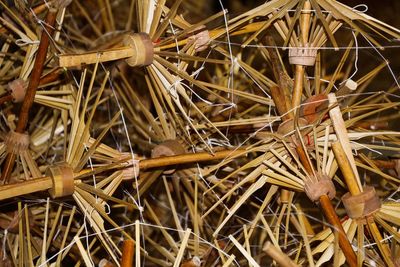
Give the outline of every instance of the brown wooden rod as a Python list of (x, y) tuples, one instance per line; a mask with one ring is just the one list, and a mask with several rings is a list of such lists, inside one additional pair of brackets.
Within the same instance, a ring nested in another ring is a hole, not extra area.
[[(17, 126), (15, 131), (18, 133), (24, 133), (29, 119), (29, 112), (32, 106), (35, 97), (36, 91), (39, 85), (40, 81), (40, 77), (42, 74), (50, 41), (50, 37), (53, 33), (57, 15), (57, 9), (50, 9), (47, 14), (45, 19), (43, 32), (42, 33), (40, 42), (32, 71), (27, 88), (25, 97), (20, 110)], [(8, 182), (10, 176), (15, 163), (16, 155), (11, 153), (7, 155), (0, 180), (6, 183)]]
[(130, 240), (128, 239), (123, 241), (122, 256), (121, 263), (121, 267), (132, 267), (133, 265), (133, 261), (135, 244), (133, 240)]
[(384, 169), (395, 169), (398, 164), (399, 164), (400, 167), (400, 164), (395, 161), (397, 160), (370, 160), (378, 167)]
[(3, 96), (0, 98), (0, 105), (6, 102), (9, 102), (13, 100), (13, 96), (11, 94), (7, 94)]
[[(231, 157), (247, 156), (245, 148), (243, 149), (233, 151), (231, 150), (218, 151), (213, 155), (205, 152), (162, 157), (157, 158), (140, 160), (139, 163), (139, 169), (141, 170), (153, 168), (158, 168), (182, 164), (197, 163), (207, 161), (219, 160)], [(51, 176), (45, 176), (47, 177), (37, 178), (18, 183), (4, 185), (0, 187), (0, 200), (3, 200), (36, 192), (49, 190), (54, 187)], [(85, 169), (73, 176), (77, 177), (84, 173), (87, 173), (93, 171), (90, 169)]]
[(331, 201), (327, 195), (322, 195), (319, 200), (320, 205), (323, 211), (325, 217), (328, 221), (333, 232), (337, 232), (339, 239), (339, 245), (343, 252), (346, 258), (347, 263), (352, 267), (357, 267), (357, 258), (347, 237), (340, 221), (338, 218), (333, 206), (332, 205)]
[(47, 84), (52, 83), (60, 79), (60, 74), (62, 77), (62, 75), (65, 71), (65, 69), (63, 68), (57, 68), (52, 71), (41, 77), (39, 84), (39, 86), (42, 86)]
[(275, 47), (276, 44), (271, 36), (266, 36), (263, 38), (263, 42), (268, 46), (267, 50), (269, 54), (272, 65), (274, 76), (278, 83), (279, 87), (271, 87), (270, 92), (273, 99), (276, 107), (279, 113), (279, 115), (283, 116), (283, 120), (293, 119), (293, 113), (289, 111), (292, 107), (289, 97), (290, 93), (288, 88), (283, 82), (283, 75), (287, 75), (282, 64), (278, 53)]
[[(357, 261), (356, 256), (348, 239), (341, 223), (332, 205), (331, 201), (327, 195), (322, 195), (319, 200), (320, 206), (323, 212), (325, 217), (328, 221), (333, 232), (338, 232), (339, 240), (339, 245), (343, 252), (346, 258), (347, 263), (352, 267), (357, 267)], [(312, 167), (310, 163), (305, 154), (303, 147), (297, 145), (296, 150), (299, 156), (299, 159), (310, 176), (312, 174)]]
[[(351, 267), (356, 267), (357, 263), (356, 256), (348, 239), (341, 223), (332, 205), (331, 201), (327, 195), (322, 195), (319, 200), (320, 206), (323, 212), (325, 217), (328, 221), (333, 232), (337, 231), (339, 235), (339, 245), (343, 252), (346, 258), (346, 260)], [(309, 161), (306, 157), (303, 147), (297, 145), (296, 150), (298, 154), (301, 162), (305, 168), (309, 175), (312, 175), (312, 167), (309, 162)]]
[(218, 160), (224, 159), (230, 157), (242, 156), (246, 156), (246, 149), (239, 149), (237, 150), (226, 150), (215, 152), (214, 154), (210, 154), (206, 152), (186, 154), (171, 156), (155, 158), (142, 160), (139, 163), (141, 169), (146, 169), (164, 167), (175, 165), (179, 165), (191, 163), (195, 163), (207, 161)]

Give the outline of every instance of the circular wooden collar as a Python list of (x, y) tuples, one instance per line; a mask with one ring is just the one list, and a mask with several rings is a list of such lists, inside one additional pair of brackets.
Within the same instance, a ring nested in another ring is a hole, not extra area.
[(317, 52), (319, 50), (315, 49), (306, 47), (298, 47), (294, 48), (290, 48), (289, 51), (289, 63), (293, 65), (312, 66), (316, 65), (315, 64)]
[(19, 103), (23, 101), (26, 93), (27, 83), (27, 82), (20, 78), (18, 79), (17, 79), (8, 83), (7, 87), (7, 91), (12, 95), (14, 104), (15, 103)]
[(202, 26), (200, 26), (195, 30), (197, 33), (189, 37), (188, 40), (190, 43), (194, 43), (194, 47), (196, 52), (200, 52), (206, 50), (208, 47), (211, 40), (209, 33), (209, 32), (205, 27), (203, 24)]
[(4, 141), (5, 141), (6, 150), (8, 153), (19, 154), (24, 151), (25, 151), (29, 148), (30, 142), (30, 136), (27, 134), (23, 134), (12, 131), (10, 131), (6, 136)]
[(319, 201), (320, 197), (323, 195), (327, 195), (330, 199), (334, 198), (336, 194), (336, 190), (334, 185), (332, 181), (328, 176), (324, 175), (318, 175), (318, 177), (307, 181), (304, 184), (304, 189), (306, 194), (311, 201), (315, 202)]
[(364, 218), (379, 210), (381, 206), (380, 200), (375, 191), (374, 187), (369, 186), (365, 186), (360, 194), (356, 195), (351, 195), (348, 191), (342, 198), (343, 203), (349, 217), (353, 219), (359, 219)]
[(129, 167), (124, 168), (122, 172), (122, 179), (125, 180), (130, 180), (136, 178), (138, 178), (140, 171), (139, 159), (137, 157), (135, 160), (136, 154), (133, 159), (131, 156), (131, 153), (124, 153), (121, 155), (121, 159), (130, 157), (130, 159), (122, 164)]
[(124, 46), (128, 46), (132, 48), (135, 52), (133, 56), (127, 59), (126, 60), (127, 64), (132, 67), (141, 66), (146, 66), (152, 64), (154, 55), (154, 49), (152, 41), (147, 33), (131, 33), (124, 36), (123, 42)]
[(53, 182), (53, 188), (49, 189), (49, 193), (52, 198), (56, 198), (73, 195), (74, 191), (74, 174), (72, 168), (68, 164), (64, 163), (49, 167), (46, 171), (46, 176), (50, 176)]

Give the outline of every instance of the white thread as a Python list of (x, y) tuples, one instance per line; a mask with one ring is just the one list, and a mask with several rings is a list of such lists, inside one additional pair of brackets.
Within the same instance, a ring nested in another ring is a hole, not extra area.
[[(358, 61), (359, 55), (358, 42), (357, 37), (354, 32), (355, 31), (352, 31), (353, 39), (354, 37), (355, 46), (356, 50), (355, 48), (355, 56), (354, 67), (355, 69), (353, 73), (353, 74), (345, 81), (350, 80), (355, 76), (358, 71)], [(344, 80), (343, 84), (345, 82)]]
[(38, 40), (32, 40), (27, 37), (25, 38), (21, 38), (16, 40), (15, 43), (17, 45), (21, 47), (29, 45), (37, 45), (41, 42)]
[[(360, 12), (361, 13), (365, 13), (367, 12), (369, 8), (368, 9), (368, 5), (364, 4), (359, 4), (355, 6), (352, 8), (352, 11)], [(361, 10), (356, 9), (360, 7), (362, 7), (365, 9)]]
[[(314, 50), (316, 49), (321, 50), (348, 50), (348, 49), (352, 50), (356, 49), (363, 50), (373, 50), (378, 48), (381, 49), (389, 49), (400, 48), (400, 45), (383, 45), (378, 47), (370, 46), (359, 46), (358, 48), (345, 46), (341, 46), (335, 47), (331, 46), (317, 47), (303, 47), (301, 48), (307, 50), (305, 49)], [(264, 45), (248, 44), (247, 46), (242, 49), (247, 48), (272, 48), (279, 49), (283, 50), (298, 49), (298, 47), (286, 46), (274, 46)], [(227, 42), (223, 41), (222, 41), (215, 40), (211, 41), (217, 44), (227, 44)], [(236, 46), (242, 46), (242, 44), (240, 43), (235, 43), (231, 42), (230, 44)], [(390, 41), (399, 41), (396, 39), (394, 39)]]
[(385, 61), (388, 68), (398, 88), (400, 88), (400, 85), (391, 67), (390, 68), (390, 64), (386, 58), (379, 52), (377, 48), (373, 46), (373, 45), (366, 36), (363, 36), (365, 35), (361, 33), (361, 34), (364, 38), (372, 47), (384, 61)]

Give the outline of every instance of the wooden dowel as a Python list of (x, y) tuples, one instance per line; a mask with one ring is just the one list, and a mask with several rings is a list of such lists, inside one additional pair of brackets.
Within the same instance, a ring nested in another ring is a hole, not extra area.
[(246, 149), (239, 149), (234, 151), (230, 150), (227, 150), (215, 152), (214, 155), (210, 154), (206, 152), (187, 154), (178, 155), (149, 159), (141, 160), (139, 163), (141, 169), (146, 169), (160, 167), (165, 167), (180, 164), (185, 164), (197, 162), (200, 162), (224, 159), (230, 157), (245, 156)]
[(59, 66), (68, 68), (70, 67), (79, 66), (83, 64), (95, 64), (97, 61), (101, 62), (105, 62), (117, 60), (132, 57), (134, 54), (134, 50), (130, 47), (119, 47), (101, 51), (97, 51), (77, 54), (65, 54), (59, 56)]
[(362, 191), (362, 186), (360, 180), (352, 151), (352, 150), (345, 123), (340, 110), (339, 106), (334, 106), (337, 105), (337, 100), (335, 94), (331, 93), (327, 95), (328, 97), (330, 108), (329, 113), (337, 138), (340, 143), (344, 153), (349, 163), (354, 175), (355, 179), (354, 181), (358, 184), (358, 186)]
[(305, 67), (301, 65), (296, 65), (295, 68), (295, 72), (294, 83), (292, 101), (292, 106), (294, 109), (294, 113), (296, 114), (300, 108), (301, 100), (303, 92), (303, 87), (304, 79)]
[(352, 195), (357, 195), (361, 193), (361, 191), (356, 180), (356, 178), (350, 164), (342, 147), (339, 141), (335, 141), (337, 142), (332, 143), (332, 148), (336, 159), (340, 169), (344, 177), (346, 183), (348, 187), (349, 191)]
[(51, 177), (43, 177), (41, 178), (37, 178), (18, 183), (4, 185), (0, 186), (0, 200), (8, 199), (14, 197), (28, 194), (40, 191), (48, 190), (48, 189), (52, 188), (53, 184)]
[[(301, 99), (303, 92), (304, 75), (305, 71), (305, 65), (296, 65), (295, 70), (294, 84), (292, 100), (292, 108), (295, 108), (294, 112), (297, 113), (301, 103)], [(308, 39), (310, 27), (310, 18), (311, 12), (310, 14), (311, 5), (308, 0), (304, 2), (303, 10), (307, 11), (303, 11), (300, 17), (300, 22), (301, 40), (302, 46), (305, 47), (308, 43)]]
[(337, 231), (339, 238), (339, 245), (343, 252), (346, 258), (347, 263), (352, 267), (357, 267), (357, 260), (356, 256), (348, 239), (340, 221), (338, 218), (336, 213), (328, 196), (324, 195), (320, 197), (319, 202), (324, 213), (325, 217), (331, 225), (332, 231)]
[(6, 95), (5, 95), (0, 98), (0, 105), (1, 105), (6, 102), (12, 101), (13, 100), (13, 96), (10, 94)]
[(58, 68), (54, 70), (41, 77), (39, 84), (39, 86), (41, 86), (47, 84), (52, 83), (58, 80), (60, 77), (65, 71), (66, 70), (62, 68)]
[[(166, 167), (181, 164), (195, 163), (207, 161), (218, 160), (224, 159), (228, 157), (239, 156), (246, 156), (245, 149), (240, 149), (235, 151), (227, 150), (217, 152), (213, 155), (205, 152), (201, 153), (184, 154), (180, 155), (140, 160), (139, 163), (139, 169), (143, 170), (145, 169)], [(8, 199), (14, 197), (25, 195), (31, 193), (48, 190), (53, 187), (52, 177), (46, 176), (47, 177), (37, 178), (18, 183), (0, 186), (0, 200)], [(91, 171), (91, 169), (84, 169), (80, 173), (74, 174), (74, 178), (80, 175)]]
[[(26, 92), (24, 100), (21, 107), (15, 132), (20, 133), (24, 133), (29, 119), (29, 112), (32, 106), (35, 97), (36, 91), (39, 85), (40, 77), (42, 74), (46, 58), (51, 36), (54, 30), (54, 26), (56, 21), (57, 15), (57, 10), (52, 8), (48, 12), (45, 19), (43, 32), (42, 33), (40, 42), (32, 71)], [(15, 162), (15, 155), (10, 152), (7, 156), (5, 163), (5, 167), (3, 167), (2, 173), (0, 181), (8, 182), (10, 176), (14, 166)]]
[(68, 68), (69, 67), (80, 66), (83, 64), (93, 64), (97, 62), (107, 62), (122, 59), (126, 59), (126, 62), (132, 67), (149, 65), (153, 62), (154, 50), (153, 44), (148, 34), (142, 33), (134, 33), (130, 34), (125, 34), (120, 47), (111, 48), (106, 50), (75, 54), (64, 54), (59, 56), (59, 66)]
[(310, 23), (311, 13), (311, 4), (309, 0), (305, 0), (302, 12), (300, 19), (301, 40), (303, 46), (305, 46), (308, 44), (309, 32)]
[(129, 267), (133, 266), (133, 261), (135, 245), (134, 241), (132, 240), (126, 239), (128, 240), (124, 240), (123, 245), (122, 252), (121, 267)]

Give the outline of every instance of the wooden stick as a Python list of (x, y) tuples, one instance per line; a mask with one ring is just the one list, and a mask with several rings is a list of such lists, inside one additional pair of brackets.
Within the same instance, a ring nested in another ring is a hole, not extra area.
[[(26, 92), (25, 97), (20, 110), (17, 126), (15, 132), (20, 133), (24, 133), (26, 127), (29, 119), (29, 112), (32, 106), (35, 97), (36, 91), (39, 85), (40, 81), (40, 77), (42, 74), (46, 58), (51, 36), (54, 30), (54, 26), (56, 21), (57, 14), (57, 10), (52, 8), (48, 11), (44, 24), (43, 22), (44, 27), (41, 38), (34, 64)], [(0, 181), (8, 182), (10, 176), (15, 163), (16, 154), (8, 154), (5, 163), (0, 179)]]
[(357, 195), (361, 193), (361, 191), (359, 187), (355, 176), (350, 164), (344, 151), (339, 141), (335, 141), (337, 142), (332, 143), (332, 148), (340, 169), (341, 170), (346, 183), (348, 187), (349, 191), (352, 195)]
[(136, 220), (135, 223), (135, 265), (136, 267), (140, 267), (142, 265), (140, 264), (141, 260), (140, 249), (141, 247), (140, 242), (141, 244), (140, 237), (141, 230), (140, 228), (140, 224), (139, 220)]
[(132, 267), (133, 265), (134, 250), (135, 246), (135, 242), (132, 240), (126, 239), (128, 240), (124, 240), (123, 243), (122, 254), (121, 267)]
[[(362, 190), (362, 188), (360, 180), (351, 148), (350, 142), (347, 131), (346, 126), (341, 113), (339, 106), (335, 106), (329, 110), (329, 114), (338, 139), (340, 143), (352, 170), (355, 178), (355, 183), (357, 183), (360, 191)], [(331, 93), (328, 96), (330, 106), (337, 104), (337, 100), (335, 94)]]
[(165, 167), (173, 165), (182, 164), (187, 164), (197, 162), (202, 162), (206, 161), (219, 160), (227, 158), (242, 156), (246, 156), (246, 149), (238, 149), (236, 150), (226, 150), (215, 152), (214, 155), (204, 152), (189, 154), (185, 154), (173, 156), (164, 157), (149, 159), (141, 160), (139, 163), (141, 169), (148, 169), (152, 168)]
[(83, 64), (94, 64), (98, 62), (107, 62), (122, 59), (126, 59), (126, 61), (131, 67), (140, 66), (146, 66), (152, 64), (154, 53), (154, 48), (149, 36), (144, 33), (137, 33), (133, 34), (125, 34), (120, 47), (112, 48), (106, 50), (90, 52), (78, 54), (64, 54), (59, 56), (59, 63), (60, 67), (70, 67), (79, 66)]
[(68, 68), (70, 67), (79, 66), (83, 64), (93, 64), (97, 62), (97, 61), (102, 62), (114, 61), (117, 60), (131, 57), (135, 55), (135, 51), (130, 47), (123, 47), (108, 49), (108, 50), (89, 52), (77, 54), (65, 54), (59, 56), (59, 63), (60, 67), (64, 67)]
[[(305, 70), (305, 66), (301, 65), (296, 65), (295, 70), (294, 86), (293, 91), (292, 104), (292, 108), (295, 108), (294, 112), (297, 113), (297, 110), (300, 105), (303, 91), (304, 76)], [(311, 6), (310, 2), (307, 0), (304, 3), (303, 10), (309, 10), (301, 15), (300, 21), (301, 41), (304, 48), (307, 45), (308, 41), (310, 21), (310, 12)]]
[(347, 263), (352, 267), (357, 267), (357, 260), (356, 256), (348, 239), (341, 223), (337, 216), (337, 215), (328, 196), (324, 195), (320, 197), (319, 202), (324, 213), (325, 217), (332, 226), (331, 227), (332, 231), (337, 231), (339, 238), (339, 244), (346, 258)]
[[(233, 156), (245, 156), (246, 149), (240, 149), (235, 151), (228, 150), (216, 152), (214, 155), (205, 152), (201, 153), (186, 154), (180, 155), (163, 157), (143, 160), (139, 161), (139, 169), (145, 169), (165, 167), (181, 164), (197, 163), (200, 162), (224, 159)], [(11, 184), (0, 186), (0, 200), (6, 199), (27, 194), (51, 189), (53, 186), (52, 178), (49, 176), (38, 178), (25, 181), (24, 182)], [(77, 177), (82, 174), (90, 172), (92, 169), (85, 169), (73, 176)]]

